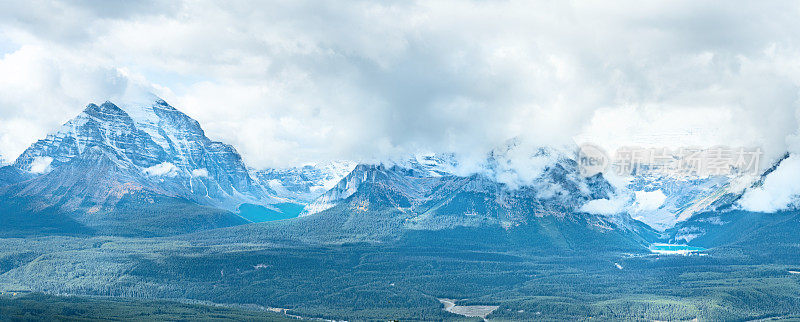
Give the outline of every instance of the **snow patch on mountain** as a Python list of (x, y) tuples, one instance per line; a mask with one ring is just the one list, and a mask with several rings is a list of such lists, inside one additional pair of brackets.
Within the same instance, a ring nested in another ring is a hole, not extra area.
[(197, 178), (207, 178), (209, 177), (209, 173), (207, 169), (203, 168), (199, 169), (193, 169), (191, 173), (192, 177)]
[(444, 153), (440, 154), (432, 153), (421, 153), (405, 159), (389, 161), (382, 163), (387, 166), (397, 166), (414, 171), (416, 175), (428, 177), (437, 177), (454, 174), (458, 171), (459, 163), (455, 155), (451, 153)]

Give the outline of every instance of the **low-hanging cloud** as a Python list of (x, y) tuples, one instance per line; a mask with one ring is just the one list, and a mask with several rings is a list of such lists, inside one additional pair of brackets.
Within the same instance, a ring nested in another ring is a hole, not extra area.
[(765, 178), (762, 186), (748, 190), (737, 203), (745, 210), (761, 212), (772, 212), (794, 208), (800, 205), (800, 186), (797, 181), (800, 176), (800, 155), (795, 154), (784, 160), (781, 163), (770, 175)]
[[(652, 136), (679, 134), (670, 144), (762, 146), (771, 160), (797, 145), (798, 97), (800, 90), (799, 4), (792, 2), (714, 4), (694, 1), (661, 1), (606, 4), (540, 1), (452, 1), (368, 2), (273, 1), (260, 3), (208, 1), (150, 1), (122, 5), (104, 2), (0, 3), (0, 154), (9, 159), (77, 113), (86, 103), (124, 98), (133, 87), (151, 90), (199, 121), (211, 138), (234, 144), (251, 166), (262, 168), (336, 159), (377, 160), (400, 157), (420, 151), (448, 151), (477, 157), (517, 136), (534, 145), (568, 145), (575, 139), (612, 148), (635, 140), (651, 142)], [(530, 166), (522, 160), (511, 163), (522, 168)]]

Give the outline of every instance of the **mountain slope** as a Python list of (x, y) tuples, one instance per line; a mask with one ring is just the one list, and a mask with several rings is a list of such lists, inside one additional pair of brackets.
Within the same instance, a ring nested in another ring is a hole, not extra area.
[[(773, 213), (765, 213), (740, 210), (718, 212), (707, 212), (699, 214), (670, 230), (672, 241), (676, 242), (705, 247), (717, 247), (742, 242), (746, 240), (752, 240), (757, 233), (761, 235), (770, 230), (783, 226), (789, 229), (800, 229), (800, 211), (784, 211)], [(780, 241), (796, 243), (800, 242), (799, 238), (791, 238)], [(777, 238), (782, 238), (778, 233), (764, 240), (773, 240)], [(773, 235), (768, 233), (765, 235)]]
[(0, 188), (9, 185), (28, 180), (35, 177), (35, 175), (23, 170), (13, 166), (4, 166), (0, 168)]
[(149, 188), (156, 186), (146, 177), (141, 177), (135, 169), (121, 168), (115, 153), (96, 146), (90, 146), (80, 155), (47, 173), (26, 181), (0, 188), (0, 208), (4, 209), (2, 231), (4, 235), (20, 235), (49, 233), (105, 234), (127, 236), (162, 236), (243, 224), (247, 221), (232, 213), (220, 209), (199, 205), (185, 198), (169, 195), (166, 191)]

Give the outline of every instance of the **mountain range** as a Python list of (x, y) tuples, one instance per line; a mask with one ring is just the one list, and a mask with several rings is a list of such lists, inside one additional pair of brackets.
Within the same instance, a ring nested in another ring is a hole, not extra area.
[[(744, 190), (730, 177), (712, 177), (687, 180), (666, 177), (638, 176), (620, 192), (600, 174), (587, 178), (582, 177), (572, 156), (560, 149), (539, 148), (528, 155), (540, 168), (535, 177), (520, 181), (524, 176), (508, 166), (508, 156), (519, 147), (518, 139), (488, 153), (481, 171), (459, 175), (457, 158), (451, 154), (421, 154), (397, 162), (372, 164), (339, 161), (279, 169), (249, 169), (233, 146), (207, 138), (199, 123), (154, 95), (144, 102), (91, 104), (55, 132), (29, 146), (12, 164), (0, 167), (0, 206), (5, 235), (47, 234), (52, 233), (163, 236), (298, 217), (289, 221), (251, 226), (283, 235), (288, 230), (303, 238), (334, 241), (381, 240), (423, 231), (432, 232), (465, 229), (487, 229), (510, 239), (537, 241), (551, 246), (579, 248), (583, 243), (641, 247), (658, 240), (691, 242), (700, 231), (715, 235), (724, 217), (719, 211), (731, 211)], [(584, 212), (581, 207), (590, 201), (614, 198), (624, 192), (633, 195), (624, 211), (603, 215)]]

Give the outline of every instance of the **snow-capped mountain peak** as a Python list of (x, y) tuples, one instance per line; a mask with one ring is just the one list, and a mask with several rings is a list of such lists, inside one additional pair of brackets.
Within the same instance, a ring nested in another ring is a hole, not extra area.
[[(176, 156), (180, 158), (191, 154), (192, 142), (208, 140), (199, 123), (168, 104), (164, 100), (157, 98), (148, 103), (132, 103), (122, 104), (121, 107), (132, 119), (138, 128), (147, 133), (155, 143), (162, 147), (166, 151), (177, 151)], [(191, 160), (179, 159), (175, 163), (184, 166), (189, 164)]]
[(152, 101), (117, 105), (108, 101), (100, 105), (90, 104), (77, 116), (66, 123), (57, 131), (31, 145), (14, 163), (14, 167), (36, 174), (42, 174), (64, 165), (79, 157), (90, 147), (98, 147), (112, 155), (117, 168), (133, 170), (141, 176), (143, 181), (152, 183), (152, 188), (178, 196), (182, 196), (199, 203), (235, 210), (241, 203), (268, 204), (275, 202), (270, 189), (259, 185), (250, 175), (241, 157), (232, 146), (208, 139), (198, 122), (179, 111), (160, 98), (153, 96)]

